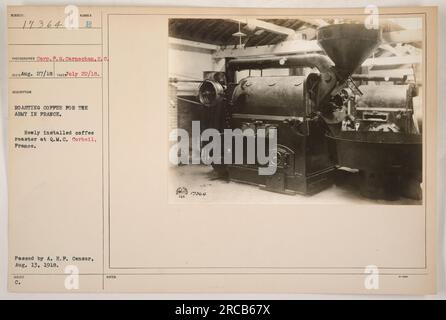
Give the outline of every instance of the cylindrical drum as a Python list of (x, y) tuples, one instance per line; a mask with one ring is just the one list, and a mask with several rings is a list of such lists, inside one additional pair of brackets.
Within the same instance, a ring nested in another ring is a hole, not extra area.
[(268, 76), (266, 77), (248, 77), (241, 80), (234, 90), (232, 100), (234, 106), (233, 113), (272, 115), (287, 116), (305, 116), (304, 83), (306, 77), (300, 76)]
[(391, 108), (395, 110), (399, 109), (402, 111), (406, 109), (412, 109), (412, 97), (414, 94), (414, 88), (410, 85), (363, 85), (359, 87), (363, 95), (357, 98), (357, 108), (369, 108), (384, 109)]

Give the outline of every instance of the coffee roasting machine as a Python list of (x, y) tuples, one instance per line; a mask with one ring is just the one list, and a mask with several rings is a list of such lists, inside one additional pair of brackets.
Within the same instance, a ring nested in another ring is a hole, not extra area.
[[(364, 75), (359, 81), (352, 77), (353, 73), (371, 55), (381, 42), (381, 29), (366, 29), (363, 24), (335, 24), (318, 28), (317, 36), (318, 43), (327, 55), (309, 54), (260, 58), (236, 58), (227, 60), (224, 72), (209, 72), (200, 86), (198, 98), (205, 107), (208, 118), (208, 127), (218, 128), (222, 134), (224, 129), (277, 128), (277, 169), (274, 175), (259, 175), (255, 164), (224, 164), (214, 165), (215, 171), (220, 175), (234, 181), (257, 185), (267, 190), (284, 193), (314, 194), (332, 185), (342, 183), (353, 171), (358, 186), (364, 196), (377, 199), (394, 199), (402, 196), (421, 199), (421, 171), (422, 153), (421, 122), (414, 111), (414, 98), (417, 94), (417, 88), (403, 80), (398, 84), (388, 82), (384, 85), (358, 84), (376, 81)], [(250, 76), (237, 80), (237, 72), (245, 70), (262, 70), (279, 68), (296, 69), (303, 68), (314, 68), (312, 72), (306, 75), (272, 76)]]

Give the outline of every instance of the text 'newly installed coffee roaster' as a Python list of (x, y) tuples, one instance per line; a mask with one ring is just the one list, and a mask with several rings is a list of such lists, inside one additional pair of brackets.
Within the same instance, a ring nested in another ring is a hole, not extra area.
[[(352, 74), (375, 50), (381, 42), (381, 29), (367, 29), (363, 24), (335, 24), (319, 28), (317, 34), (319, 44), (326, 54), (304, 54), (289, 56), (226, 59), (225, 72), (208, 72), (200, 87), (198, 98), (205, 108), (209, 120), (207, 126), (218, 129), (223, 135), (224, 129), (246, 129), (275, 128), (277, 132), (277, 169), (273, 175), (258, 175), (259, 164), (238, 163), (214, 165), (214, 169), (222, 176), (234, 181), (257, 185), (271, 191), (286, 193), (314, 194), (336, 183), (341, 183), (349, 172), (354, 172), (360, 192), (368, 198), (390, 199), (402, 196), (420, 199), (421, 168), (422, 156), (421, 121), (414, 111), (413, 98), (418, 94), (415, 84), (403, 80), (399, 83), (383, 83), (363, 75), (355, 79)], [(290, 69), (289, 76), (265, 76), (265, 69)], [(247, 77), (237, 79), (242, 70), (249, 72)], [(251, 76), (251, 72), (260, 70), (261, 75)]]

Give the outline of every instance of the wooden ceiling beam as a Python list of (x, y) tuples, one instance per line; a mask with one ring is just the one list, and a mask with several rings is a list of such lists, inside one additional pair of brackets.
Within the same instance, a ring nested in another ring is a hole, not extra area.
[(289, 36), (293, 36), (296, 32), (292, 29), (284, 27), (268, 22), (256, 19), (252, 19), (250, 18), (246, 19), (241, 19), (235, 18), (230, 20), (238, 23), (247, 24), (253, 26), (263, 29), (272, 33), (285, 35)]
[(175, 46), (182, 47), (186, 47), (200, 49), (209, 51), (214, 52), (218, 50), (219, 46), (211, 44), (206, 43), (187, 40), (175, 38), (173, 37), (169, 37), (169, 44)]
[(308, 24), (313, 25), (319, 27), (325, 26), (330, 24), (329, 23), (322, 19), (313, 19), (302, 17), (298, 17), (298, 21), (299, 20)]

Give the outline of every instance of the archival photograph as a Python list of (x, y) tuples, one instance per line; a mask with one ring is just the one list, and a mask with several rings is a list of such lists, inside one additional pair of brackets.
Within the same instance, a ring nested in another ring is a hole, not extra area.
[(423, 196), (423, 22), (421, 17), (375, 15), (371, 14), (345, 17), (271, 17), (169, 18), (169, 80), (170, 162), (169, 199), (174, 202), (314, 203), (338, 203), (408, 205), (422, 205)]
[[(443, 153), (438, 102), (437, 84), (441, 70), (438, 55), (437, 7), (346, 7), (342, 4), (335, 8), (250, 8), (58, 6), (10, 6), (7, 15), (7, 150), (7, 248), (4, 261), (7, 288), (11, 294), (114, 293), (258, 295), (331, 294), (351, 295), (436, 294), (440, 231), (438, 189), (441, 185)], [(182, 318), (190, 313), (187, 306), (179, 304), (175, 314)]]

